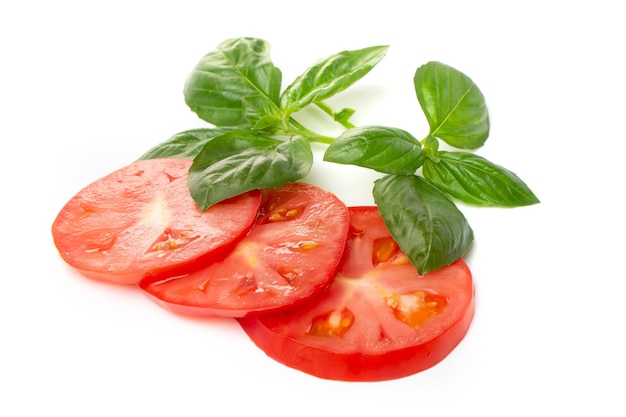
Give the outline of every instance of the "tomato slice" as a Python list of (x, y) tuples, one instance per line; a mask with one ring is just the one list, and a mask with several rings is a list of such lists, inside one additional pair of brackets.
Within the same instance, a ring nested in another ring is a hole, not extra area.
[(190, 160), (172, 158), (137, 161), (110, 174), (88, 185), (67, 202), (58, 215), (52, 225), (53, 240), (62, 258), (70, 265), (91, 278), (126, 284), (134, 284), (146, 276), (159, 276), (190, 271), (226, 250), (248, 232), (254, 221), (261, 201), (260, 191), (253, 191), (217, 204), (202, 213), (189, 194), (187, 180), (188, 170), (191, 164)]
[(187, 275), (160, 280), (148, 279), (142, 281), (139, 286), (155, 301), (171, 311), (191, 315), (211, 315), (240, 317), (253, 313), (277, 310), (301, 301), (313, 295), (329, 284), (340, 260), (347, 237), (349, 219), (347, 207), (334, 195), (318, 187), (303, 183), (291, 183), (275, 189), (263, 190), (263, 198), (258, 219), (248, 235), (239, 242), (231, 253), (223, 260)]
[(350, 207), (351, 225), (344, 255), (333, 281), (325, 292), (307, 303), (282, 312), (238, 319), (241, 326), (255, 344), (270, 357), (288, 366), (321, 378), (348, 381), (377, 381), (401, 378), (431, 367), (446, 357), (465, 335), (473, 318), (474, 308), (474, 293), (471, 273), (461, 258), (448, 267), (421, 276), (391, 237), (376, 207)]

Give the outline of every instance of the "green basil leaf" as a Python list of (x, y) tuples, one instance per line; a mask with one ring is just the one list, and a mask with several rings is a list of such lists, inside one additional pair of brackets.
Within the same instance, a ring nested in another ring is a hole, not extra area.
[(436, 62), (430, 62), (417, 69), (414, 78), (414, 85), (418, 100), (427, 118), (430, 128), (430, 134), (439, 138), (453, 147), (464, 149), (474, 149), (482, 146), (489, 136), (490, 123), (484, 96), (471, 79), (461, 72), (449, 66)]
[(513, 207), (530, 205), (539, 203), (538, 199), (524, 182), (512, 172), (491, 162), (484, 158), (474, 154), (461, 152), (438, 151), (439, 162), (428, 160), (423, 165), (423, 176), (452, 196), (464, 202), (481, 206), (492, 206)]
[(194, 164), (196, 168), (207, 167), (218, 163), (224, 159), (245, 151), (251, 148), (256, 148), (274, 147), (281, 143), (280, 140), (266, 136), (259, 132), (249, 129), (230, 129), (206, 144), (196, 156), (194, 159)]
[(466, 219), (451, 200), (425, 179), (414, 175), (388, 175), (375, 181), (373, 192), (375, 201), (389, 231), (400, 247), (422, 275), (449, 265), (467, 252), (473, 240), (473, 233)]
[(397, 128), (377, 126), (368, 126), (348, 129), (332, 142), (325, 152), (324, 157), (326, 161), (360, 166), (373, 169), (380, 172), (392, 174), (414, 174), (424, 161), (421, 145), (418, 140), (409, 133)]
[(309, 142), (301, 137), (290, 138), (284, 141), (264, 136), (252, 131), (237, 131), (228, 133), (210, 141), (196, 157), (190, 169), (188, 179), (190, 192), (195, 202), (204, 210), (216, 203), (254, 189), (274, 187), (299, 180), (308, 174), (313, 162), (312, 150)]
[(364, 76), (385, 56), (388, 46), (375, 46), (358, 50), (344, 51), (320, 60), (298, 77), (286, 88), (281, 97), (281, 107), (287, 115), (302, 109), (309, 104), (321, 101), (334, 95), (346, 89)]
[(350, 119), (355, 112), (355, 110), (350, 108), (343, 108), (338, 112), (334, 114), (334, 120), (345, 126), (346, 125), (350, 123)]
[(422, 145), (423, 149), (423, 153), (426, 159), (429, 159), (437, 163), (439, 159), (438, 155), (439, 151), (439, 140), (433, 136), (429, 135), (423, 140)]
[(282, 114), (273, 103), (268, 102), (263, 96), (256, 96), (246, 97), (244, 100), (244, 116), (254, 130), (262, 130), (271, 131), (282, 124)]
[(217, 126), (230, 126), (247, 127), (255, 124), (256, 120), (248, 120), (249, 114), (257, 114), (257, 111), (247, 112), (245, 108), (246, 98), (259, 97), (266, 102), (263, 107), (255, 103), (255, 109), (271, 109), (272, 115), (279, 112), (278, 104), (282, 78), (280, 70), (272, 63), (269, 53), (270, 45), (263, 40), (252, 38), (238, 38), (224, 41), (213, 51), (204, 56), (192, 71), (185, 83), (184, 92), (186, 103), (202, 119)]
[(175, 158), (192, 159), (198, 154), (208, 141), (231, 130), (227, 128), (203, 128), (201, 129), (194, 129), (178, 133), (165, 141), (155, 146), (142, 155), (139, 160), (147, 159), (166, 158)]

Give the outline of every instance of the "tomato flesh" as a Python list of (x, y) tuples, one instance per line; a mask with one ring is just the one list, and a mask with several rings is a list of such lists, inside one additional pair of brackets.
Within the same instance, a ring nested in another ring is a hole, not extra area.
[(70, 265), (91, 278), (125, 284), (135, 284), (146, 276), (161, 276), (187, 272), (218, 256), (248, 232), (254, 221), (261, 199), (260, 191), (252, 191), (217, 204), (202, 213), (189, 194), (187, 182), (187, 175), (191, 160), (170, 158), (138, 161), (120, 169), (88, 185), (69, 200), (59, 213), (52, 225), (53, 240), (62, 258)]
[(463, 338), (468, 330), (474, 314), (474, 293), (471, 273), (461, 258), (451, 265), (421, 276), (391, 237), (376, 207), (350, 207), (351, 223), (344, 254), (334, 279), (326, 291), (304, 304), (281, 312), (247, 317), (239, 319), (241, 326), (256, 345), (272, 358), (288, 366), (321, 378), (348, 381), (375, 381), (401, 378), (432, 367), (446, 357)]
[(263, 198), (257, 220), (250, 231), (223, 260), (189, 274), (165, 279), (145, 279), (140, 284), (140, 288), (155, 301), (168, 309), (181, 314), (241, 317), (254, 313), (273, 311), (301, 302), (326, 287), (333, 276), (345, 246), (349, 224), (348, 208), (336, 196), (313, 185), (302, 183), (293, 183), (274, 189), (262, 190)]

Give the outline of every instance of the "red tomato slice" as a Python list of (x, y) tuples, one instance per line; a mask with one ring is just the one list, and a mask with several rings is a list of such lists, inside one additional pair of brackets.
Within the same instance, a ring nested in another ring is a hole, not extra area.
[(91, 278), (126, 284), (136, 283), (145, 276), (149, 276), (187, 272), (224, 251), (249, 231), (255, 219), (261, 199), (260, 192), (254, 191), (217, 204), (202, 213), (190, 195), (187, 182), (187, 173), (192, 161), (183, 159), (153, 159), (135, 162), (96, 181), (81, 190), (63, 207), (52, 225), (53, 238), (62, 258), (70, 265)]
[(239, 242), (231, 253), (223, 260), (187, 275), (161, 280), (147, 279), (140, 282), (140, 288), (159, 304), (174, 312), (192, 315), (212, 315), (240, 317), (253, 313), (277, 310), (306, 299), (326, 287), (333, 276), (345, 246), (349, 224), (348, 208), (336, 196), (315, 186), (302, 183), (293, 183), (274, 189), (264, 190), (259, 217), (249, 234)]
[(447, 356), (466, 334), (474, 313), (472, 276), (466, 264), (460, 259), (448, 267), (421, 276), (392, 239), (376, 207), (350, 208), (351, 225), (344, 256), (333, 281), (326, 292), (307, 303), (282, 312), (239, 319), (241, 326), (256, 345), (272, 358), (288, 366), (321, 378), (348, 381), (374, 381), (394, 379), (407, 376), (431, 367)]

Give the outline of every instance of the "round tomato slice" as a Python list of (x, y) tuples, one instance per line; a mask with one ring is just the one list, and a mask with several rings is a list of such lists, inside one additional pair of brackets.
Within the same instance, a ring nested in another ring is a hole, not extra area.
[(247, 233), (254, 222), (261, 199), (260, 191), (253, 191), (217, 204), (202, 213), (189, 194), (187, 180), (188, 170), (191, 164), (191, 160), (171, 158), (137, 161), (90, 184), (76, 194), (61, 210), (52, 225), (53, 240), (63, 260), (90, 278), (125, 284), (134, 284), (144, 277), (187, 272), (221, 253)]
[(431, 367), (447, 356), (466, 334), (474, 313), (472, 276), (466, 264), (460, 259), (451, 265), (421, 276), (391, 237), (376, 207), (350, 208), (351, 225), (344, 255), (334, 279), (326, 291), (306, 304), (281, 312), (239, 319), (241, 326), (255, 344), (270, 357), (288, 366), (321, 378), (348, 381), (377, 381), (401, 378)]
[(140, 288), (158, 303), (168, 309), (181, 314), (241, 317), (254, 313), (273, 311), (289, 306), (308, 298), (327, 286), (333, 276), (345, 246), (349, 224), (348, 208), (336, 196), (318, 187), (303, 183), (291, 183), (275, 189), (264, 190), (258, 219), (248, 235), (238, 242), (235, 248), (222, 260), (190, 274), (166, 279), (145, 279), (140, 284)]

